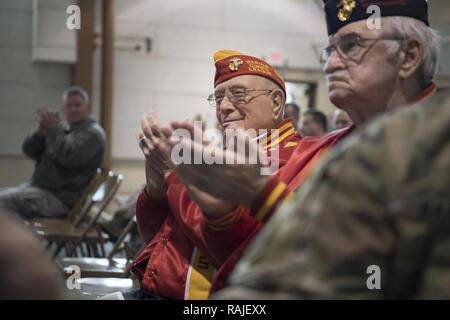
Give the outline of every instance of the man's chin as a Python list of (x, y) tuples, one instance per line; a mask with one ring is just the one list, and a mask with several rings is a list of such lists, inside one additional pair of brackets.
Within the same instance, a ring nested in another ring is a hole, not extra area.
[(334, 89), (329, 91), (329, 99), (331, 103), (338, 107), (341, 107), (349, 103), (350, 99), (351, 99), (351, 95), (349, 91), (344, 89)]
[(70, 125), (75, 124), (81, 121), (83, 119), (79, 117), (76, 118), (67, 118), (67, 121)]

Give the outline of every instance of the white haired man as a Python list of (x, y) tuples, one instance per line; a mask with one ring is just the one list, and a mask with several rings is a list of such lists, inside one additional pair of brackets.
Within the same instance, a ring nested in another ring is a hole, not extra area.
[[(433, 79), (437, 63), (438, 37), (428, 24), (428, 7), (425, 0), (387, 2), (373, 1), (350, 1), (328, 0), (325, 5), (329, 38), (329, 46), (323, 50), (322, 60), (326, 74), (330, 101), (339, 108), (345, 110), (350, 116), (354, 125), (331, 133), (319, 139), (303, 138), (286, 165), (274, 176), (269, 177), (260, 175), (249, 165), (229, 165), (225, 166), (203, 165), (190, 166), (182, 165), (176, 168), (177, 174), (183, 179), (216, 197), (228, 202), (239, 203), (251, 208), (250, 214), (254, 219), (248, 219), (251, 224), (257, 219), (261, 225), (245, 231), (246, 223), (236, 223), (230, 230), (242, 229), (242, 241), (219, 271), (214, 288), (218, 289), (225, 285), (224, 281), (254, 236), (282, 202), (298, 189), (321, 157), (355, 128), (360, 128), (379, 114), (394, 111), (400, 108), (411, 105), (426, 98), (436, 91)], [(370, 16), (366, 9), (372, 4), (378, 5), (381, 11), (380, 28), (375, 30), (367, 22)], [(168, 150), (173, 146), (168, 143), (161, 148)], [(230, 182), (237, 179), (241, 182), (238, 186)], [(190, 128), (188, 124), (176, 127)], [(204, 176), (210, 177), (205, 181)]]
[[(204, 299), (208, 298), (215, 267), (220, 267), (225, 260), (228, 252), (211, 251), (203, 236), (197, 237), (197, 230), (212, 228), (217, 231), (228, 228), (235, 220), (221, 219), (214, 219), (218, 213), (227, 213), (233, 216), (242, 214), (247, 208), (237, 207), (233, 202), (224, 203), (183, 183), (173, 171), (170, 156), (162, 156), (155, 147), (162, 138), (160, 131), (162, 126), (153, 114), (149, 114), (141, 121), (140, 145), (146, 158), (146, 187), (140, 194), (137, 202), (136, 213), (139, 231), (148, 244), (134, 262), (131, 270), (140, 280), (140, 289), (125, 294), (125, 299)], [(214, 93), (207, 98), (216, 111), (216, 115), (224, 136), (228, 136), (240, 130), (263, 130), (267, 135), (258, 135), (260, 147), (264, 147), (266, 155), (277, 162), (280, 167), (284, 165), (301, 138), (296, 132), (293, 124), (290, 119), (283, 120), (285, 97), (285, 86), (284, 81), (274, 68), (259, 58), (231, 50), (220, 50), (213, 55), (216, 69), (214, 80)], [(227, 241), (222, 247), (240, 240), (240, 234), (228, 234)], [(237, 239), (230, 242), (230, 236)], [(221, 242), (216, 238), (215, 243)]]

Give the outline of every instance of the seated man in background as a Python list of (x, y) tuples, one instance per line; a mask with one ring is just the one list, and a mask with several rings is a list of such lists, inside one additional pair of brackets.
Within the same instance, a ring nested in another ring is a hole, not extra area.
[(12, 216), (0, 209), (0, 300), (11, 299), (43, 299), (47, 300), (60, 299), (64, 298), (63, 285), (64, 281), (60, 274), (56, 269), (49, 256), (47, 256), (44, 249), (38, 245), (39, 242), (35, 235), (17, 218)]
[(324, 136), (327, 132), (327, 119), (326, 115), (322, 112), (317, 110), (308, 110), (303, 114), (303, 118), (301, 130), (302, 135), (305, 136), (319, 137)]
[(89, 114), (89, 99), (87, 93), (80, 87), (68, 87), (63, 94), (62, 111), (66, 118), (67, 122), (60, 122), (58, 111), (52, 111), (45, 107), (39, 108), (37, 112), (38, 128), (24, 139), (23, 146), (23, 151), (30, 158), (36, 162), (34, 172), (29, 182), (20, 186), (0, 189), (0, 208), (4, 208), (17, 214), (27, 220), (37, 216), (56, 217), (64, 216), (76, 202), (102, 163), (105, 149), (105, 133), (101, 127)]

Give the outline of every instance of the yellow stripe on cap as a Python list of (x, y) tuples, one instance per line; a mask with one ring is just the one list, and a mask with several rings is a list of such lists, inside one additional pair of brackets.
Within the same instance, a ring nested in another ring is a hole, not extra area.
[(214, 53), (214, 62), (216, 62), (226, 58), (230, 56), (238, 55), (242, 55), (242, 53), (234, 50), (221, 50)]

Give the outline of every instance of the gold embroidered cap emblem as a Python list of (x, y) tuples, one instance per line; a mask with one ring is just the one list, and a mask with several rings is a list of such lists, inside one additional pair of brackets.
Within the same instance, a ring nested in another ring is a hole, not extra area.
[(230, 71), (234, 72), (239, 70), (239, 68), (244, 62), (240, 59), (238, 58), (234, 58), (229, 61), (229, 66)]
[(338, 6), (339, 9), (338, 12), (337, 16), (340, 21), (343, 22), (348, 20), (356, 7), (356, 1), (354, 0), (342, 0)]

